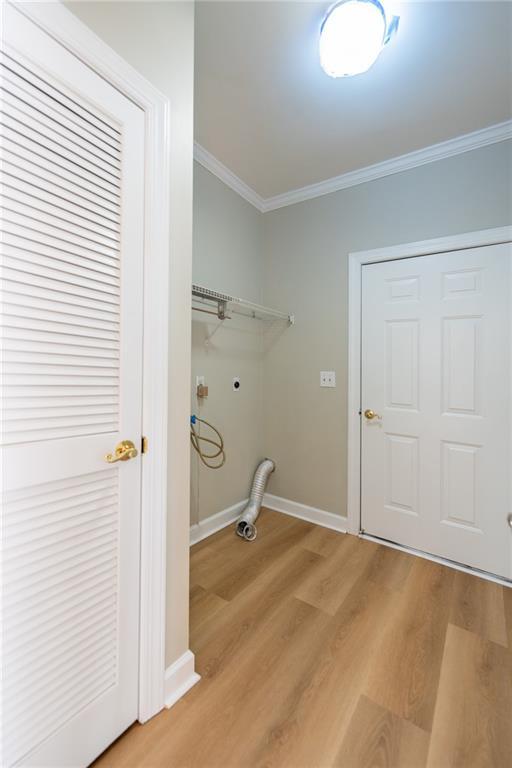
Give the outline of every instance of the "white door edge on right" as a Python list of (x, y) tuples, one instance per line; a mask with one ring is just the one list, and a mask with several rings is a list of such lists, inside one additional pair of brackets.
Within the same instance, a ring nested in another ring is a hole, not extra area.
[(512, 511), (511, 450), (512, 416), (512, 244), (503, 244), (362, 265), (361, 408), (361, 526), (365, 533), (506, 578), (512, 578), (512, 530), (508, 519)]

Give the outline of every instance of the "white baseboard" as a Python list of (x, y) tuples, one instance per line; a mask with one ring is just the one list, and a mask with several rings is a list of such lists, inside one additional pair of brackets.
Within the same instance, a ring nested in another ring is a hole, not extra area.
[(190, 531), (190, 545), (196, 544), (203, 539), (213, 534), (234, 522), (241, 512), (244, 507), (247, 503), (246, 499), (199, 522), (191, 526)]
[[(276, 511), (343, 533), (347, 533), (347, 518), (333, 514), (329, 512), (305, 505), (270, 494), (264, 494), (263, 506)], [(190, 545), (195, 544), (231, 524), (237, 519), (248, 500), (246, 499), (201, 521), (190, 528)]]
[(338, 515), (277, 496), (266, 493), (263, 500), (263, 506), (268, 508), (315, 524), (340, 532), (346, 533), (348, 521), (346, 517)]
[(167, 708), (172, 707), (183, 695), (201, 679), (199, 674), (195, 673), (195, 658), (193, 653), (188, 650), (165, 670), (164, 701)]

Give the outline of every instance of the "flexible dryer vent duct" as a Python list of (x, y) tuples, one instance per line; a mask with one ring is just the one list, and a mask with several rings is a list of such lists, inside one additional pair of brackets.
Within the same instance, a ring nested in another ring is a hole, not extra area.
[(255, 472), (252, 485), (249, 501), (236, 522), (236, 533), (250, 542), (256, 538), (257, 532), (255, 522), (258, 517), (262, 503), (265, 490), (269, 476), (275, 470), (275, 464), (272, 460), (267, 458), (260, 463)]

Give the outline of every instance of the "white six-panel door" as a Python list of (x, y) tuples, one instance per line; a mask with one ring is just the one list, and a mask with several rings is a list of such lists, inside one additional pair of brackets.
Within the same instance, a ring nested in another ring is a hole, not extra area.
[(137, 107), (14, 8), (5, 5), (1, 61), (2, 203), (2, 473), (3, 745), (2, 766), (85, 766), (137, 718), (138, 693), (140, 457), (108, 465), (104, 458), (122, 439), (131, 439), (139, 448), (141, 429), (144, 115)]
[(361, 444), (362, 448), (361, 507), (362, 528), (370, 534), (505, 577), (510, 577), (511, 532), (506, 518), (510, 515), (511, 432), (511, 294), (512, 254), (511, 245), (498, 245), (372, 264), (362, 266), (362, 393)]

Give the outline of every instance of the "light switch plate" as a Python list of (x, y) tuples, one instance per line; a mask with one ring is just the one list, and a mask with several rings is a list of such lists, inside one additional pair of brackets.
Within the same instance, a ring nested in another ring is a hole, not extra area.
[(333, 371), (320, 371), (320, 387), (329, 387), (333, 388), (337, 386), (336, 385), (335, 372)]

